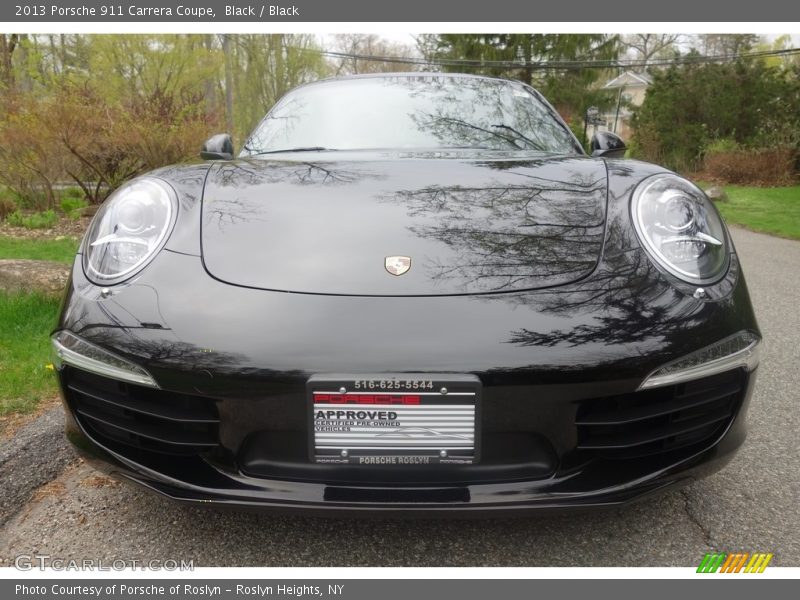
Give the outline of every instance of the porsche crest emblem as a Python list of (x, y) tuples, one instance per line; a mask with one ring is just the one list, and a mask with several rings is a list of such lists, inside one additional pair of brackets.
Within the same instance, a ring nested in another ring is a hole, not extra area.
[(403, 256), (390, 256), (385, 258), (385, 267), (386, 271), (393, 275), (398, 276), (405, 274), (410, 269), (411, 263), (411, 257)]

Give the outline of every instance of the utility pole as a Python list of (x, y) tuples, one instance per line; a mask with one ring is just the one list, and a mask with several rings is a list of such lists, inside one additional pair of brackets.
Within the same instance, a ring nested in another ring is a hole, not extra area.
[(620, 111), (621, 102), (624, 86), (620, 86), (619, 90), (615, 116), (613, 129), (613, 133), (617, 134), (617, 127)]

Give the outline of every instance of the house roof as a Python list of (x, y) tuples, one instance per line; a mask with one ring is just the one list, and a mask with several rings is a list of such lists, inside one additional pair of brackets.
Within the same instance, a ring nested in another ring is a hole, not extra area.
[(631, 71), (625, 71), (607, 83), (602, 87), (607, 88), (616, 88), (626, 86), (649, 86), (652, 82), (652, 78), (645, 73), (639, 73)]

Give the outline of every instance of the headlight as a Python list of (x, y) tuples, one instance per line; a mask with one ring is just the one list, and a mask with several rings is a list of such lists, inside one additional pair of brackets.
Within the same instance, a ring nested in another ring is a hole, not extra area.
[(169, 185), (159, 179), (147, 177), (132, 181), (115, 191), (98, 212), (87, 234), (83, 261), (85, 273), (95, 284), (106, 285), (120, 282), (133, 274), (149, 262), (165, 241), (174, 223), (177, 210), (177, 196)]
[(656, 262), (670, 273), (683, 280), (695, 284), (708, 283), (720, 277), (728, 267), (728, 246), (725, 228), (716, 210), (703, 192), (687, 180), (672, 174), (663, 174), (650, 177), (641, 182), (634, 192), (631, 205), (633, 222), (641, 243)]

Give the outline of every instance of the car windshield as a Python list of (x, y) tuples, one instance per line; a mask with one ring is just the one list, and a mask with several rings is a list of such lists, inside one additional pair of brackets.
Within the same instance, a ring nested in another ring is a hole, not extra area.
[(391, 76), (345, 79), (309, 85), (295, 90), (281, 99), (254, 131), (243, 150), (242, 156), (288, 151), (399, 149), (483, 149), (509, 151), (535, 151), (563, 154), (579, 154), (580, 150), (575, 139), (549, 106), (519, 83), (485, 78), (439, 76)]

